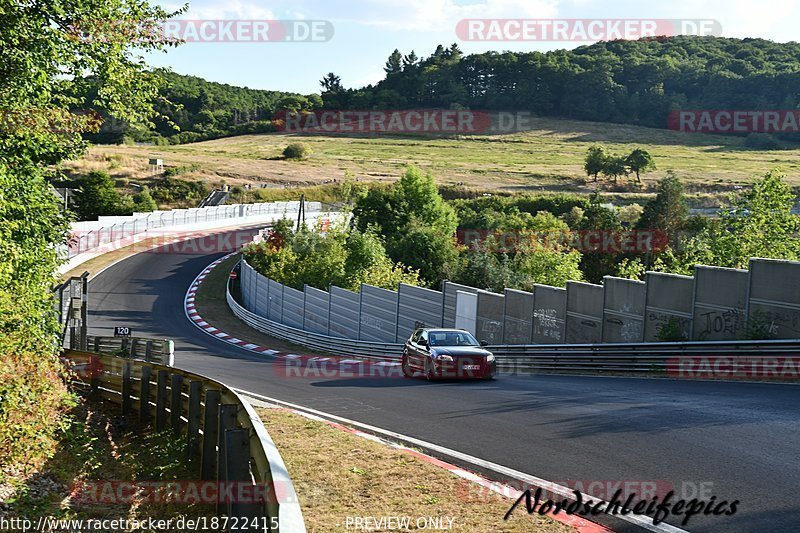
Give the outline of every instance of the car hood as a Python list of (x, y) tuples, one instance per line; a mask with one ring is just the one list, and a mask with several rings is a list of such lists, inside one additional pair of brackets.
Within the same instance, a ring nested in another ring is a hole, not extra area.
[(432, 349), (435, 354), (440, 355), (463, 356), (480, 356), (484, 357), (492, 354), (488, 351), (479, 347), (456, 347), (433, 347)]

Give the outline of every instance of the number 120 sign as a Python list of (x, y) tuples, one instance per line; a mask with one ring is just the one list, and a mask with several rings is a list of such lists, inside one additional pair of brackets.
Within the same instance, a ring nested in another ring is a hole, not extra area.
[(130, 327), (122, 326), (118, 326), (114, 328), (114, 336), (121, 336), (126, 337), (131, 336), (132, 332), (131, 328)]

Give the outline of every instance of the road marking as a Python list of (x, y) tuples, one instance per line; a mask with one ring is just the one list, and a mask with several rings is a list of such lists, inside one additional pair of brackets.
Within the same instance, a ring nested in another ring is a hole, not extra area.
[[(317, 410), (237, 388), (232, 388), (238, 393), (281, 406), (320, 417), (366, 431), (368, 434), (377, 435), (396, 440), (432, 451), (484, 469), (489, 470), (518, 481), (541, 488), (557, 495), (569, 498), (575, 497), (572, 489), (514, 469), (435, 444), (381, 428)], [(656, 526), (648, 517), (633, 515), (612, 515), (616, 518), (657, 533), (688, 533), (682, 529), (663, 522)], [(598, 498), (592, 498), (597, 502), (609, 503)], [(453, 470), (459, 470), (453, 464)]]

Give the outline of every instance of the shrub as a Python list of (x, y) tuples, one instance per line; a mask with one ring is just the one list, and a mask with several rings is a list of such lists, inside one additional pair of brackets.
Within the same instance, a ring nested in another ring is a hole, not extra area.
[(291, 143), (285, 148), (283, 152), (283, 156), (287, 159), (304, 159), (310, 156), (312, 152), (311, 148), (307, 144), (303, 143)]
[(746, 147), (758, 150), (777, 150), (782, 149), (783, 146), (781, 142), (772, 135), (767, 133), (750, 133), (746, 138), (744, 143)]

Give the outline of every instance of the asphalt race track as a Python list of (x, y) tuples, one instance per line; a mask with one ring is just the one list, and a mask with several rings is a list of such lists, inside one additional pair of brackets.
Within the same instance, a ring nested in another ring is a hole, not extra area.
[[(645, 481), (672, 485), (680, 495), (683, 486), (689, 499), (699, 490), (719, 500), (740, 500), (735, 516), (695, 515), (684, 529), (692, 531), (797, 531), (800, 512), (798, 489), (800, 482), (800, 389), (795, 385), (703, 382), (602, 377), (528, 376), (501, 376), (493, 382), (467, 383), (428, 383), (419, 379), (307, 379), (282, 377), (269, 359), (219, 341), (198, 330), (185, 316), (182, 302), (187, 288), (200, 271), (224, 252), (210, 255), (167, 253), (141, 253), (102, 272), (90, 284), (90, 333), (110, 335), (115, 324), (133, 327), (134, 335), (175, 339), (176, 366), (210, 376), (233, 386), (327, 412), (432, 442), (552, 481)], [(681, 527), (674, 518), (667, 521)]]

